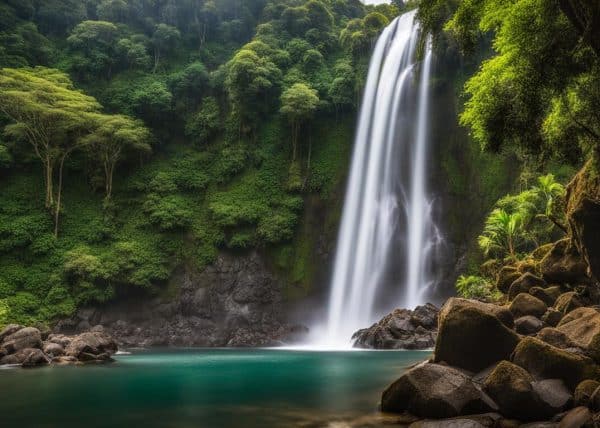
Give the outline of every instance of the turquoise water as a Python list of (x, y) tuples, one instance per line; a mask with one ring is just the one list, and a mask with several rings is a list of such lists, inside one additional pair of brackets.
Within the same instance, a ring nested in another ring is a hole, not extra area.
[(328, 426), (331, 422), (347, 420), (376, 411), (381, 391), (409, 366), (428, 357), (428, 352), (408, 351), (378, 351), (318, 352), (266, 349), (240, 350), (196, 350), (146, 351), (116, 357), (117, 363), (100, 366), (42, 368), (33, 370), (13, 369), (0, 370), (0, 418), (2, 426), (69, 428), (74, 427), (185, 428), (258, 427)]

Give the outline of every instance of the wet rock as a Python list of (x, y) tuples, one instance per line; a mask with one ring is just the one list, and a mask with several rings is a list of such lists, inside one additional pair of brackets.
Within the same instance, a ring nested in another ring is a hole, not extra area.
[(545, 288), (547, 284), (543, 279), (538, 277), (531, 273), (527, 272), (515, 280), (510, 286), (508, 294), (509, 300), (513, 300), (518, 294), (523, 293), (528, 293), (532, 288), (537, 287)]
[(594, 393), (600, 386), (600, 382), (593, 380), (589, 379), (581, 382), (576, 388), (574, 394), (574, 404), (577, 406), (589, 406), (591, 397)]
[(481, 413), (495, 410), (495, 404), (483, 393), (477, 387), (464, 373), (452, 367), (436, 364), (426, 363), (418, 366), (408, 371), (383, 392), (381, 403), (381, 410), (387, 412), (407, 412), (425, 418), (451, 418), (462, 414)]
[(599, 374), (598, 368), (591, 359), (584, 356), (574, 354), (560, 349), (533, 337), (525, 337), (519, 343), (514, 351), (513, 358), (513, 362), (523, 368), (533, 376), (540, 379), (562, 379), (569, 387), (574, 389), (582, 380), (594, 378)]
[(562, 380), (558, 379), (545, 379), (533, 383), (533, 388), (540, 411), (540, 416), (548, 418), (565, 410), (571, 403), (573, 398), (571, 393)]
[[(118, 347), (115, 341), (109, 336), (107, 334), (95, 332), (88, 332), (75, 336), (65, 349), (65, 354), (81, 360), (100, 359), (105, 354), (110, 355), (118, 351)], [(94, 356), (96, 358), (90, 358), (90, 356)]]
[(544, 315), (543, 314), (542, 321), (544, 322), (548, 325), (552, 327), (556, 327), (562, 319), (563, 315), (563, 313), (553, 308), (548, 308), (548, 309)]
[(566, 314), (574, 310), (583, 306), (583, 304), (580, 299), (576, 292), (570, 292), (564, 293), (559, 296), (555, 303), (554, 308), (564, 314)]
[(369, 328), (360, 330), (353, 335), (354, 347), (360, 348), (377, 349), (428, 349), (434, 346), (437, 333), (437, 322), (439, 309), (430, 303), (426, 305), (417, 307), (414, 311), (403, 309), (397, 309)]
[(541, 318), (545, 314), (547, 307), (545, 303), (539, 299), (529, 294), (525, 293), (519, 293), (510, 304), (509, 308), (515, 317), (532, 316), (537, 318)]
[(23, 348), (12, 354), (8, 355), (4, 357), (0, 360), (0, 365), (22, 365), (32, 353), (38, 353), (35, 351), (41, 351), (36, 348)]
[(600, 314), (597, 310), (585, 307), (576, 309), (567, 314), (559, 324), (557, 328), (567, 336), (579, 347), (585, 350), (587, 354), (597, 361), (600, 361)]
[(514, 281), (521, 277), (522, 274), (518, 272), (517, 268), (514, 266), (504, 266), (499, 272), (497, 276), (496, 287), (501, 292), (507, 294), (511, 286)]
[(518, 336), (510, 329), (514, 324), (513, 317), (510, 311), (497, 305), (489, 304), (457, 298), (450, 298), (442, 309), (439, 316), (439, 328), (434, 357), (435, 362), (444, 362), (453, 366), (477, 372), (503, 359), (508, 359), (519, 340)]
[(465, 418), (452, 418), (454, 419), (432, 420), (419, 421), (410, 425), (409, 428), (479, 428), (492, 427), (495, 425), (479, 422), (481, 421)]
[(560, 349), (572, 349), (578, 346), (563, 332), (556, 328), (548, 327), (543, 329), (538, 333), (537, 338), (551, 345)]
[(11, 335), (19, 330), (23, 329), (25, 327), (24, 326), (17, 324), (10, 324), (0, 331), (0, 344), (3, 342), (6, 337)]
[(524, 420), (531, 420), (531, 410), (534, 403), (533, 389), (532, 386), (533, 378), (522, 368), (507, 361), (501, 361), (487, 377), (483, 384), (483, 390), (498, 404), (500, 413), (506, 417)]
[(20, 350), (28, 348), (41, 348), (42, 344), (41, 335), (38, 329), (31, 327), (26, 327), (16, 331), (13, 333), (5, 337), (2, 347), (6, 349), (9, 354), (14, 353)]
[(519, 318), (515, 321), (515, 329), (519, 334), (528, 335), (533, 335), (537, 333), (544, 327), (544, 323), (536, 317), (530, 315)]
[(43, 352), (47, 355), (51, 357), (56, 357), (64, 355), (65, 351), (63, 347), (59, 344), (52, 342), (44, 342), (43, 347)]
[(65, 348), (69, 345), (73, 338), (72, 336), (68, 336), (63, 334), (50, 334), (48, 337), (47, 342), (49, 342), (57, 344), (64, 348)]
[(81, 364), (77, 359), (77, 358), (69, 356), (60, 356), (52, 359), (52, 364), (61, 365), (68, 365)]
[(553, 247), (543, 259), (540, 264), (540, 269), (542, 273), (542, 277), (549, 283), (562, 284), (569, 284), (573, 285), (582, 283), (586, 283), (590, 279), (587, 275), (587, 266), (575, 247), (571, 245), (571, 241), (567, 238), (555, 243)]
[(590, 411), (587, 407), (576, 407), (568, 412), (559, 423), (559, 428), (578, 428), (582, 427), (586, 424), (592, 420), (592, 415)]
[(22, 363), (22, 367), (34, 367), (39, 366), (46, 365), (50, 363), (51, 359), (46, 355), (39, 349), (32, 349)]

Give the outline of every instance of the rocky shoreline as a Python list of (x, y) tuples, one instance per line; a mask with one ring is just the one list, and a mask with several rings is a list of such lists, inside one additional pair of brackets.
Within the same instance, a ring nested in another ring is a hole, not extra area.
[(52, 334), (48, 332), (42, 332), (36, 328), (13, 324), (5, 327), (0, 333), (0, 366), (7, 365), (19, 365), (24, 368), (42, 366), (50, 364), (58, 365), (104, 363), (113, 362), (112, 355), (118, 351), (117, 343), (99, 327), (77, 335)]

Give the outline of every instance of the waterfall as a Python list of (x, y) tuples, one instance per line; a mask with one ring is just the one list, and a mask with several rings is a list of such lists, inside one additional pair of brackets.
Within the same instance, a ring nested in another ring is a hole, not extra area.
[(353, 332), (374, 322), (378, 316), (396, 307), (413, 307), (422, 302), (431, 282), (428, 256), (439, 240), (431, 215), (431, 202), (426, 193), (429, 115), (429, 83), (432, 52), (428, 41), (423, 61), (417, 62), (416, 48), (419, 35), (419, 26), (415, 19), (415, 10), (396, 18), (384, 31), (376, 44), (372, 57), (362, 103), (338, 240), (330, 294), (327, 334), (328, 344), (348, 342)]

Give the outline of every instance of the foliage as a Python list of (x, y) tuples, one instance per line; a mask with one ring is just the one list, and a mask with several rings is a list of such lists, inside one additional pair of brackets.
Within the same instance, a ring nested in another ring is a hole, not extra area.
[(459, 296), (470, 299), (475, 299), (485, 301), (497, 301), (501, 295), (491, 282), (482, 277), (473, 275), (469, 276), (461, 275), (457, 280), (456, 285), (456, 289), (459, 295)]

